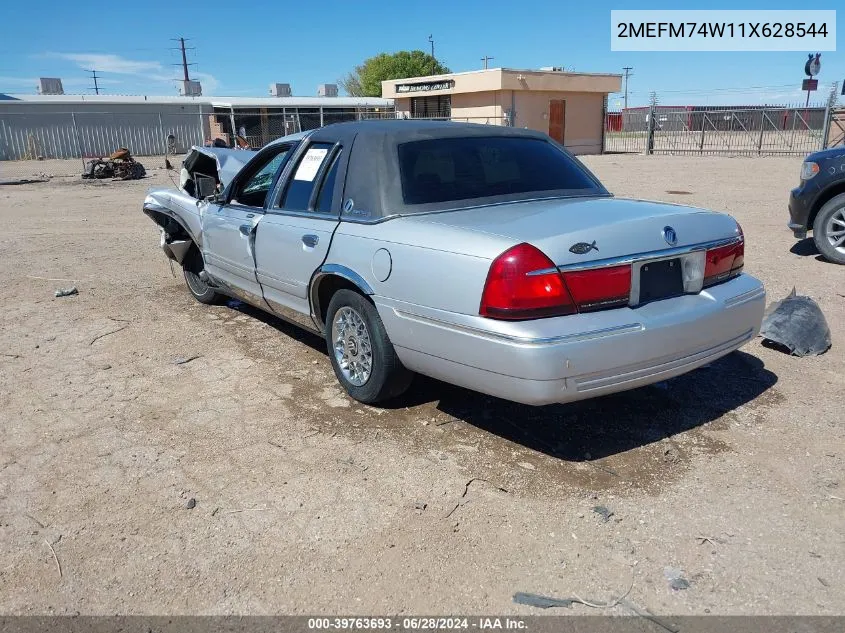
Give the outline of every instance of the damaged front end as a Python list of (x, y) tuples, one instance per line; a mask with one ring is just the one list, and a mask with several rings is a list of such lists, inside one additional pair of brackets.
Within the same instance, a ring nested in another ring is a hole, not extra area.
[(248, 150), (235, 150), (212, 147), (193, 147), (181, 165), (179, 189), (158, 189), (149, 191), (143, 205), (143, 212), (154, 221), (161, 231), (161, 248), (167, 257), (181, 265), (188, 256), (192, 246), (202, 248), (201, 217), (208, 205), (207, 198), (220, 194), (247, 162), (254, 156), (255, 152)]
[[(143, 212), (154, 221), (161, 231), (160, 244), (163, 251), (168, 258), (180, 264), (184, 261), (192, 245), (197, 242), (196, 237), (199, 233), (199, 221), (191, 222), (189, 213), (180, 214), (170, 206), (174, 206), (178, 209), (179, 205), (172, 205), (171, 191), (151, 191), (144, 200)], [(166, 199), (171, 205), (164, 205), (162, 198)], [(188, 227), (194, 223), (194, 230)]]

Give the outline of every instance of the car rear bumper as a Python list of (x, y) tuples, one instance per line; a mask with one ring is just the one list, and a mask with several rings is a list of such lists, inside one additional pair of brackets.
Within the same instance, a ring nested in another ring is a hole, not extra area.
[(374, 298), (388, 333), (402, 362), (414, 371), (481, 392), (525, 404), (538, 405), (573, 401), (634, 388), (674, 377), (726, 355), (757, 335), (765, 306), (765, 292), (760, 282), (747, 274), (699, 293), (652, 303), (640, 307), (522, 322), (503, 322), (465, 315), (455, 315), (379, 297)]

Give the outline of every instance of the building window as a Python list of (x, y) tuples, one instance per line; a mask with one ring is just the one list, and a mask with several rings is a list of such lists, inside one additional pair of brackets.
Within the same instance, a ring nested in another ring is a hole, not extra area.
[(411, 114), (412, 118), (451, 118), (451, 95), (416, 97), (411, 98)]

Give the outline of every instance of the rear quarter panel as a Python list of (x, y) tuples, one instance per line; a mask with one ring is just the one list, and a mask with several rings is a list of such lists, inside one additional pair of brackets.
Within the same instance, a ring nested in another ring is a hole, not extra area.
[[(326, 263), (346, 266), (364, 278), (379, 296), (416, 305), (463, 314), (478, 314), (481, 294), (492, 259), (512, 245), (513, 241), (507, 238), (482, 234), (472, 231), (413, 222), (410, 218), (396, 218), (372, 224), (342, 222), (335, 233)], [(373, 257), (381, 248), (389, 252), (391, 264), (389, 277), (382, 281), (373, 271)]]

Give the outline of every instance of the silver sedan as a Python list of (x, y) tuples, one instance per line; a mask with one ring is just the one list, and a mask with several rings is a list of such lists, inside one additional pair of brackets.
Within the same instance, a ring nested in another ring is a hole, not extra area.
[(535, 405), (572, 401), (637, 387), (682, 374), (739, 348), (758, 334), (766, 296), (760, 281), (743, 272), (745, 236), (731, 216), (702, 209), (613, 197), (579, 161), (544, 134), (504, 127), (421, 121), (366, 121), (332, 125), (275, 141), (257, 152), (196, 147), (184, 161), (181, 188), (149, 192), (143, 211), (160, 226), (162, 250), (182, 266), (189, 291), (203, 304), (233, 296), (323, 336), (338, 382), (354, 399), (373, 404), (402, 394), (416, 373), (517, 402)]

